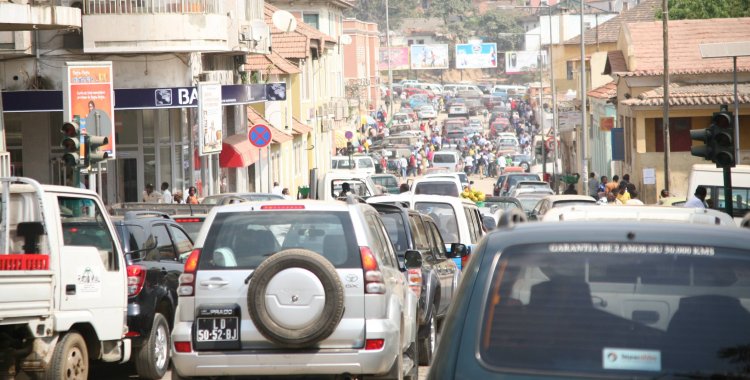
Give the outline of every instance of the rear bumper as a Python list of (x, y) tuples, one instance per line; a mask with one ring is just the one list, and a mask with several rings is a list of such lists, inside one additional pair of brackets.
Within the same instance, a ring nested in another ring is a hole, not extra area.
[[(263, 375), (294, 375), (309, 374), (313, 375), (340, 374), (383, 374), (390, 369), (400, 349), (398, 327), (386, 320), (378, 321), (367, 320), (366, 339), (385, 339), (385, 346), (379, 350), (349, 349), (291, 350), (278, 350), (274, 351), (264, 350), (210, 351), (177, 353), (172, 345), (171, 352), (174, 368), (181, 376)], [(172, 342), (192, 341), (191, 330), (193, 322), (177, 322), (172, 333)]]

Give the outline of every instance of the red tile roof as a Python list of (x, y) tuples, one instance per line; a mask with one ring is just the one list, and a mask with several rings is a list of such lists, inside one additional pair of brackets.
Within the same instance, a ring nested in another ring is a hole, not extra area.
[(299, 68), (291, 62), (281, 56), (276, 52), (274, 51), (267, 55), (259, 54), (251, 54), (247, 56), (247, 62), (244, 66), (244, 71), (259, 71), (266, 72), (269, 74), (295, 74), (300, 72)]
[[(734, 100), (733, 91), (733, 84), (729, 83), (723, 84), (710, 84), (688, 85), (674, 83), (670, 85), (670, 93), (669, 102), (670, 106), (687, 106), (733, 104)], [(621, 104), (629, 106), (663, 106), (663, 87), (659, 87), (645, 92), (634, 98), (623, 100)], [(750, 84), (745, 83), (743, 84), (738, 84), (738, 99), (740, 104), (750, 104)]]
[[(705, 43), (737, 42), (750, 41), (750, 18), (727, 18), (723, 19), (689, 20), (669, 21), (669, 57), (671, 74), (699, 74), (732, 73), (732, 60), (728, 58), (714, 59), (702, 59), (700, 54), (699, 45)], [(628, 67), (628, 72), (624, 76), (647, 76), (663, 74), (663, 60), (662, 21), (654, 22), (627, 24), (623, 29), (626, 40), (629, 41), (632, 67)], [(738, 59), (738, 71), (750, 72), (750, 59)]]
[(294, 134), (305, 134), (313, 130), (312, 129), (312, 128), (298, 120), (297, 118), (293, 117), (293, 124), (292, 128), (294, 132)]
[(587, 92), (587, 96), (602, 99), (608, 99), (613, 98), (617, 96), (617, 84), (613, 81), (602, 86)]
[(619, 73), (627, 72), (627, 63), (624, 56), (623, 52), (620, 50), (616, 50), (607, 52), (607, 59), (604, 70), (604, 74), (608, 74)]
[(274, 127), (269, 125), (271, 131), (272, 137), (272, 142), (277, 143), (283, 143), (292, 140), (293, 138), (292, 136)]
[(273, 13), (280, 9), (265, 2), (264, 11), (264, 17), (266, 24), (270, 27), (272, 43), (272, 51), (276, 52), (282, 57), (288, 59), (305, 59), (310, 53), (310, 46), (311, 40), (315, 40), (319, 47), (323, 46), (327, 43), (335, 44), (336, 42), (333, 38), (304, 23), (301, 19), (297, 19), (297, 27), (295, 31), (287, 33), (277, 28), (273, 25), (272, 18)]
[(276, 128), (269, 122), (257, 111), (251, 107), (247, 107), (248, 120), (252, 126), (259, 124), (263, 124), (269, 127), (272, 136), (271, 138), (273, 143), (282, 143), (291, 140), (292, 136), (289, 135)]
[[(585, 44), (606, 43), (617, 43), (622, 25), (629, 23), (653, 21), (657, 12), (661, 7), (662, 0), (642, 0), (637, 6), (628, 10), (624, 11), (619, 15), (605, 22), (601, 23), (598, 27), (589, 29), (584, 34)], [(564, 44), (580, 44), (580, 34), (564, 42)]]

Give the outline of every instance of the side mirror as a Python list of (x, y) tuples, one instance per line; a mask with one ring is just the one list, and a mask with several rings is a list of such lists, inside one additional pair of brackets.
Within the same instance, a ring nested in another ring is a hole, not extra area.
[(462, 258), (468, 256), (470, 252), (467, 246), (463, 244), (459, 243), (453, 243), (452, 242), (450, 251), (447, 256), (450, 258)]
[(404, 265), (406, 269), (422, 268), (422, 256), (419, 251), (411, 250), (407, 250), (405, 253)]

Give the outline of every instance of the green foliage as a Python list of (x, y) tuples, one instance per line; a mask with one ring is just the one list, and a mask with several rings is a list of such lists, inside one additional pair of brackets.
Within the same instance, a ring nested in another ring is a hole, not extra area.
[(460, 20), (466, 17), (471, 8), (471, 2), (467, 0), (432, 0), (427, 11), (427, 16), (441, 18), (447, 26), (451, 20), (457, 19)]
[[(726, 18), (750, 17), (750, 0), (669, 0), (669, 20), (695, 19)], [(660, 8), (656, 10), (656, 18), (662, 20), (662, 10)]]
[[(374, 22), (378, 24), (378, 30), (382, 32), (386, 30), (386, 21), (385, 0), (357, 0), (353, 8), (346, 12), (346, 17), (354, 17), (361, 21)], [(391, 30), (397, 29), (401, 26), (403, 19), (416, 16), (419, 0), (388, 0), (389, 9), (388, 16)]]
[(501, 10), (495, 10), (471, 18), (470, 22), (474, 30), (478, 31), (477, 36), (488, 42), (497, 42), (497, 51), (515, 50), (521, 47), (523, 43), (523, 37), (524, 31), (519, 19), (515, 13)]

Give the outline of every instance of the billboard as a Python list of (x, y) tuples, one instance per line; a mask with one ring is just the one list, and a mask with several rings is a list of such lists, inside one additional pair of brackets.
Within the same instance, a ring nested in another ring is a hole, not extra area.
[(517, 74), (530, 72), (538, 70), (540, 65), (545, 66), (547, 63), (547, 56), (546, 51), (507, 51), (505, 54), (505, 60), (506, 74)]
[(81, 134), (85, 133), (92, 136), (106, 136), (109, 140), (108, 144), (101, 146), (100, 151), (107, 152), (109, 158), (115, 158), (114, 105), (112, 75), (112, 65), (110, 61), (94, 62), (68, 62), (65, 68), (63, 99), (63, 120), (76, 122), (79, 126)]
[(410, 55), (411, 69), (445, 69), (449, 68), (448, 48), (448, 44), (441, 44), (419, 45), (415, 44), (410, 46)]
[(407, 70), (410, 68), (409, 63), (409, 47), (380, 47), (379, 56), (378, 71), (388, 71), (388, 61), (390, 58), (390, 66), (391, 70)]
[(221, 152), (223, 139), (222, 132), (222, 111), (221, 86), (219, 83), (199, 82), (197, 87), (198, 89), (198, 112), (199, 124), (201, 127), (199, 135), (199, 156), (207, 155)]
[(456, 44), (456, 69), (493, 68), (497, 67), (497, 51), (495, 43), (475, 43), (471, 44)]

